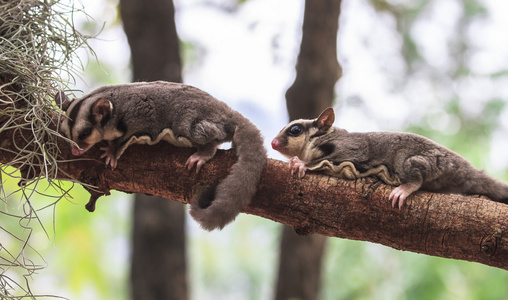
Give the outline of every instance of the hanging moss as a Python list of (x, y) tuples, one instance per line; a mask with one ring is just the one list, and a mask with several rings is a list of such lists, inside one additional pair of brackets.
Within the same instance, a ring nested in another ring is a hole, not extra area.
[(81, 65), (75, 63), (76, 51), (86, 44), (87, 38), (75, 30), (72, 22), (74, 13), (82, 11), (55, 0), (38, 1), (34, 0), (23, 0), (19, 1), (0, 1), (0, 131), (13, 129), (24, 130), (30, 130), (33, 134), (33, 139), (29, 142), (30, 146), (19, 150), (19, 154), (13, 165), (23, 165), (34, 169), (34, 174), (42, 174), (49, 178), (53, 178), (56, 173), (56, 159), (58, 151), (55, 141), (57, 134), (54, 129), (54, 118), (57, 108), (53, 103), (53, 95), (60, 89), (66, 89), (69, 82), (73, 82), (75, 74), (80, 74), (74, 67)]
[[(17, 216), (7, 211), (9, 194), (5, 190), (3, 176), (15, 174), (10, 166), (21, 167), (33, 174), (39, 174), (49, 179), (55, 178), (57, 173), (57, 159), (59, 151), (56, 141), (58, 136), (56, 118), (60, 111), (53, 102), (53, 96), (59, 89), (68, 90), (68, 85), (73, 82), (81, 64), (75, 62), (77, 50), (83, 47), (90, 50), (86, 43), (88, 38), (75, 30), (73, 22), (74, 13), (83, 13), (83, 11), (63, 2), (54, 0), (32, 0), (6, 1), (0, 0), (0, 133), (11, 130), (14, 136), (23, 132), (28, 145), (6, 148), (7, 141), (0, 141), (0, 151), (15, 151), (17, 157), (10, 162), (0, 166), (0, 215), (4, 217), (0, 227), (0, 231), (22, 247), (8, 248), (12, 241), (3, 239), (0, 244), (0, 299), (36, 298), (30, 290), (27, 278), (42, 268), (34, 261), (38, 258), (28, 257), (28, 253), (38, 253), (30, 245), (29, 240), (31, 233), (30, 221), (42, 224), (30, 202), (30, 193), (23, 192), (25, 202), (20, 204), (23, 209), (23, 215)], [(20, 228), (25, 232), (17, 233), (6, 230), (4, 222), (8, 222), (11, 218), (18, 218)]]

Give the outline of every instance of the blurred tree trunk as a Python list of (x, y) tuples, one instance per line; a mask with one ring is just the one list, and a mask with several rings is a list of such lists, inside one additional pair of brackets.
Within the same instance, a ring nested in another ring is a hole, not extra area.
[[(317, 117), (325, 108), (332, 106), (334, 98), (334, 87), (342, 72), (341, 68), (337, 60), (337, 35), (341, 1), (337, 0), (306, 0), (301, 43), (296, 69), (296, 77), (292, 86), (287, 90), (286, 99), (289, 115), (291, 120), (302, 118), (308, 119)], [(321, 278), (321, 263), (326, 243), (326, 238), (320, 235), (298, 236), (290, 226), (284, 226), (281, 240), (278, 277), (275, 300), (296, 299), (318, 299)]]
[[(132, 298), (136, 300), (166, 299), (188, 299), (187, 283), (184, 206), (180, 203), (140, 194), (136, 194), (134, 209), (134, 218), (132, 244), (131, 286)], [(177, 82), (182, 82), (179, 42), (174, 19), (174, 6), (172, 0), (153, 0), (148, 2), (141, 0), (120, 0), (121, 14), (125, 30), (131, 50), (134, 81), (146, 81), (163, 80)]]
[(334, 98), (334, 88), (337, 81), (342, 74), (342, 70), (337, 60), (337, 43), (338, 21), (340, 11), (341, 1), (333, 0), (320, 0), (312, 1), (306, 0), (305, 7), (301, 45), (296, 67), (296, 77), (294, 82), (290, 88), (286, 91), (286, 99), (288, 112), (291, 120), (302, 118), (315, 118), (326, 108), (332, 105)]

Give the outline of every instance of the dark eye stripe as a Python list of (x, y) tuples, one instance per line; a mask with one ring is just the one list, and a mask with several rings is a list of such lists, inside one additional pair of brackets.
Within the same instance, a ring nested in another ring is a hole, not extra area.
[(81, 141), (85, 140), (87, 138), (91, 135), (92, 131), (92, 128), (88, 128), (84, 130), (79, 134), (78, 139)]

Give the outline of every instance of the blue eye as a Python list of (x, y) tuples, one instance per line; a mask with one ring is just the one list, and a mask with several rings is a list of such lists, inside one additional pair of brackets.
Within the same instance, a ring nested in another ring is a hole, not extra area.
[(287, 134), (294, 137), (298, 136), (303, 132), (303, 128), (302, 126), (298, 124), (299, 125), (294, 125), (290, 127), (287, 131)]

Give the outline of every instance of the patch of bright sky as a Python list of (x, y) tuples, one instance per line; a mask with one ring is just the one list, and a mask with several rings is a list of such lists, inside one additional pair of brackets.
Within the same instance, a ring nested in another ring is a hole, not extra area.
[[(462, 111), (469, 117), (480, 117), (485, 103), (494, 99), (508, 99), (508, 86), (505, 77), (493, 77), (492, 74), (508, 71), (508, 37), (506, 33), (508, 21), (504, 14), (508, 8), (508, 2), (489, 0), (484, 2), (487, 11), (484, 17), (478, 17), (471, 22), (464, 33), (472, 47), (468, 51), (465, 58), (472, 75), (454, 81), (449, 75), (457, 67), (451, 63), (454, 54), (449, 47), (457, 34), (459, 18), (463, 12), (463, 5), (461, 1), (453, 0), (443, 0), (430, 3), (416, 21), (412, 34), (421, 54), (432, 69), (417, 72), (404, 86), (397, 85), (398, 73), (403, 74), (405, 66), (400, 56), (401, 39), (396, 35), (394, 20), (387, 16), (376, 12), (366, 1), (344, 1), (339, 34), (339, 58), (344, 68), (344, 76), (338, 84), (338, 89), (340, 111), (336, 124), (352, 131), (393, 130), (400, 130), (406, 125), (422, 119), (425, 115), (433, 115), (428, 125), (436, 130), (452, 135), (460, 130), (461, 125), (458, 119), (445, 113), (443, 100), (458, 97)], [(508, 168), (508, 159), (504, 153), (508, 132), (508, 124), (502, 116), (502, 126), (498, 129), (492, 140), (492, 158), (487, 168), (496, 172)], [(429, 72), (439, 72), (440, 82), (432, 82)]]
[[(268, 109), (273, 109), (274, 99), (279, 100), (283, 97), (285, 90), (290, 83), (291, 75), (287, 71), (287, 66), (294, 65), (295, 48), (298, 44), (301, 4), (291, 0), (279, 1), (263, 0), (259, 1), (249, 1), (240, 7), (236, 13), (230, 14), (219, 9), (208, 6), (190, 4), (185, 1), (174, 3), (178, 9), (177, 28), (181, 39), (203, 46), (205, 50), (205, 55), (196, 71), (191, 70), (185, 74), (185, 81), (198, 86), (214, 95), (221, 95), (220, 99), (231, 102), (249, 99)], [(290, 53), (290, 55), (277, 56), (276, 52)]]
[[(460, 129), (460, 123), (445, 116), (441, 99), (449, 99), (456, 94), (461, 100), (460, 105), (467, 114), (477, 117), (486, 101), (494, 97), (508, 99), (508, 86), (501, 79), (491, 78), (490, 74), (508, 69), (508, 39), (506, 35), (508, 20), (504, 15), (508, 4), (503, 1), (485, 0), (487, 17), (475, 19), (465, 32), (474, 48), (468, 53), (470, 67), (474, 76), (454, 82), (445, 76), (441, 83), (431, 83), (427, 73), (417, 74), (402, 87), (398, 84), (405, 71), (405, 63), (400, 55), (402, 40), (396, 32), (396, 20), (387, 14), (379, 13), (365, 0), (343, 0), (338, 39), (338, 57), (343, 69), (343, 76), (336, 87), (337, 99), (337, 116), (336, 125), (354, 131), (399, 130), (411, 122), (420, 120), (429, 112), (437, 114), (436, 121), (430, 124), (433, 128), (452, 134)], [(182, 40), (193, 44), (198, 50), (197, 62), (185, 68), (184, 81), (208, 92), (251, 118), (263, 131), (268, 143), (287, 122), (284, 93), (295, 77), (294, 67), (299, 47), (303, 14), (303, 1), (285, 0), (251, 0), (235, 8), (235, 1), (229, 0), (206, 1), (200, 0), (184, 1), (175, 0), (178, 35)], [(430, 3), (416, 22), (412, 32), (419, 50), (430, 66), (441, 72), (453, 69), (448, 43), (457, 33), (457, 23), (463, 9), (459, 0), (441, 0)], [(131, 80), (127, 68), (129, 57), (128, 45), (121, 26), (108, 27), (91, 43), (101, 60), (119, 68), (110, 76), (125, 81)], [(84, 1), (86, 11), (100, 23), (113, 23), (115, 16), (115, 1)], [(89, 82), (79, 87), (86, 91), (100, 84)], [(270, 157), (283, 158), (275, 152), (270, 150)], [(237, 9), (234, 13), (226, 12), (223, 7)]]
[(383, 117), (384, 127), (396, 128), (400, 126), (403, 116), (407, 115), (409, 109), (407, 101), (401, 96), (390, 92), (394, 86), (382, 72), (386, 71), (400, 73), (404, 72), (404, 63), (398, 55), (402, 42), (395, 32), (395, 21), (387, 15), (378, 14), (367, 1), (343, 1), (338, 38), (338, 51), (339, 61), (343, 68), (343, 75), (337, 87), (338, 107), (336, 125), (352, 131), (368, 131), (379, 130), (378, 117)]
[[(123, 83), (131, 81), (131, 71), (129, 70), (130, 54), (130, 49), (122, 26), (113, 26), (117, 20), (117, 1), (111, 0), (94, 1), (90, 0), (83, 0), (79, 2), (84, 6), (85, 12), (91, 17), (89, 18), (82, 14), (75, 14), (75, 21), (77, 28), (88, 28), (92, 27), (91, 32), (83, 32), (97, 37), (88, 40), (89, 44), (95, 52), (99, 61), (106, 65), (110, 66), (108, 72), (104, 71), (109, 79), (109, 83)], [(101, 81), (95, 81), (95, 78), (89, 74), (89, 65), (96, 62), (96, 58), (89, 54), (83, 49), (81, 59), (85, 65), (84, 76), (83, 80), (77, 81), (75, 88), (86, 93), (106, 83)], [(98, 26), (90, 26), (85, 24), (88, 22), (96, 22)], [(97, 34), (96, 30), (104, 25), (104, 29)], [(74, 92), (77, 97), (81, 96), (82, 92)]]
[(274, 1), (268, 0), (248, 1), (231, 14), (218, 7), (231, 4), (231, 1), (213, 1), (214, 5), (203, 5), (204, 1), (176, 1), (177, 29), (181, 39), (203, 49), (203, 56), (194, 67), (185, 69), (184, 76), (185, 82), (203, 89), (247, 116), (262, 130), (266, 138), (265, 144), (272, 157), (283, 158), (269, 146), (271, 140), (288, 121), (284, 95), (294, 78), (294, 68), (298, 51), (304, 2), (288, 0)]
[(417, 44), (419, 50), (431, 67), (448, 70), (454, 67), (451, 63), (452, 62), (451, 55), (448, 48), (451, 37), (457, 33), (457, 21), (462, 14), (462, 6), (455, 0), (433, 1), (423, 12), (413, 27), (412, 34)]
[(505, 17), (508, 10), (508, 1), (485, 0), (485, 5), (488, 10), (489, 17), (484, 19), (478, 20), (470, 26), (468, 34), (472, 43), (481, 51), (474, 53), (470, 59), (472, 69), (479, 74), (484, 74), (486, 75), (498, 72), (505, 71), (508, 67), (508, 39), (507, 35), (508, 23), (508, 18)]

